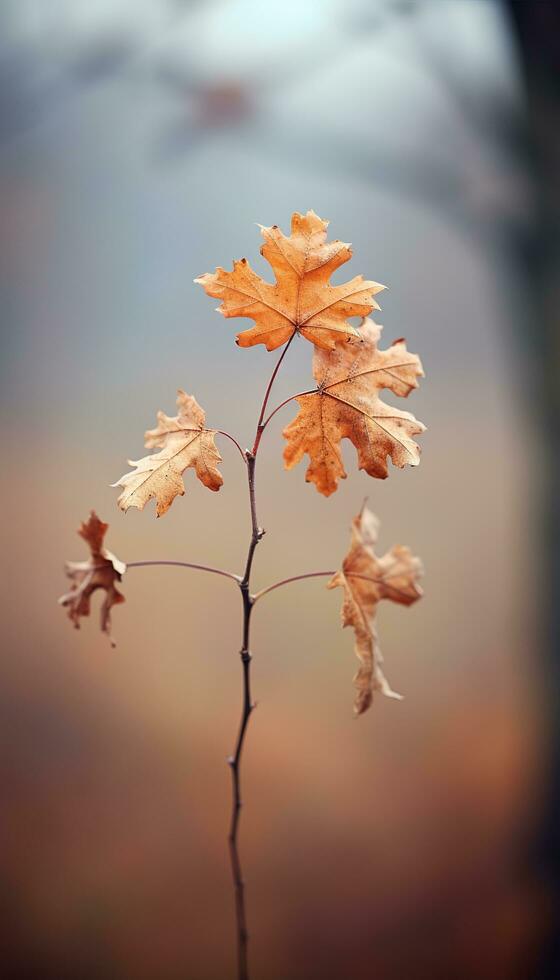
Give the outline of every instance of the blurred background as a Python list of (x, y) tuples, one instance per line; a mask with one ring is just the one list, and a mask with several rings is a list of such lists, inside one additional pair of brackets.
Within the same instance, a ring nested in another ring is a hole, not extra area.
[[(268, 533), (255, 558), (255, 587), (307, 570), (336, 567), (347, 547), (350, 522), (366, 493), (382, 524), (380, 544), (406, 543), (426, 562), (425, 599), (409, 610), (384, 603), (379, 624), (388, 677), (405, 701), (378, 700), (358, 722), (352, 716), (353, 637), (339, 626), (340, 595), (313, 579), (272, 593), (256, 609), (253, 634), (255, 711), (245, 751), (241, 849), (246, 878), (253, 977), (267, 980), (559, 977), (554, 911), (558, 879), (558, 608), (555, 602), (560, 534), (554, 502), (558, 487), (557, 340), (559, 226), (558, 15), (552, 3), (445, 0), (172, 0), (3, 0), (0, 56), (0, 191), (3, 333), (5, 607), (2, 661), (2, 919), (4, 976), (65, 980), (222, 980), (234, 972), (234, 909), (226, 840), (231, 788), (225, 759), (233, 747), (241, 704), (239, 595), (231, 581), (180, 569), (130, 569), (123, 586), (127, 602), (114, 613), (115, 652), (98, 630), (96, 612), (76, 634), (55, 600), (66, 588), (62, 561), (87, 556), (75, 529), (93, 506), (111, 525), (107, 544), (125, 561), (171, 557), (241, 570), (250, 532), (244, 473), (234, 446), (222, 439), (224, 488), (211, 495), (187, 472), (186, 493), (159, 522), (152, 507), (122, 516), (110, 485), (143, 453), (143, 435), (160, 407), (173, 414), (177, 386), (197, 395), (210, 425), (226, 428), (248, 445), (274, 355), (235, 347), (234, 335), (245, 323), (223, 320), (192, 278), (244, 255), (267, 277), (256, 222), (288, 229), (292, 211), (312, 209), (331, 220), (332, 236), (354, 243), (351, 269), (389, 285), (382, 298), (385, 343), (403, 335), (423, 360), (428, 378), (405, 406), (427, 424), (422, 465), (377, 482), (356, 471), (353, 447), (344, 450), (350, 476), (329, 500), (304, 483), (304, 466), (283, 472), (281, 430), (294, 413), (287, 406), (266, 431), (258, 472), (259, 516)], [(272, 404), (309, 385), (311, 346), (298, 340), (289, 351)]]

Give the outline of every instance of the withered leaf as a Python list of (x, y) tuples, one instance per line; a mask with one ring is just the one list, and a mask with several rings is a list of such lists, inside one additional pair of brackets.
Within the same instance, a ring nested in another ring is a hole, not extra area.
[(348, 438), (357, 449), (359, 467), (373, 477), (384, 478), (388, 475), (387, 457), (398, 467), (419, 464), (421, 451), (412, 438), (425, 430), (425, 426), (411, 414), (384, 403), (378, 395), (386, 387), (397, 395), (405, 397), (417, 386), (423, 371), (419, 357), (408, 352), (404, 340), (398, 340), (389, 349), (381, 351), (377, 345), (382, 327), (367, 319), (361, 326), (360, 336), (331, 352), (315, 350), (313, 372), (318, 385), (317, 391), (297, 397), (300, 410), (296, 418), (282, 431), (287, 443), (284, 453), (285, 467), (291, 470), (307, 452), (310, 458), (305, 480), (315, 483), (317, 490), (327, 497), (336, 491), (339, 479), (346, 477), (340, 445), (342, 438)]
[(205, 428), (205, 414), (194, 397), (179, 389), (177, 401), (178, 415), (170, 418), (162, 410), (157, 413), (157, 427), (145, 433), (145, 448), (160, 448), (160, 452), (128, 463), (136, 468), (122, 477), (113, 485), (124, 488), (118, 499), (118, 505), (125, 513), (131, 506), (141, 510), (153, 496), (156, 500), (156, 516), (160, 517), (167, 512), (175, 497), (185, 493), (182, 475), (187, 468), (192, 467), (200, 481), (212, 491), (218, 491), (222, 485), (223, 479), (217, 467), (221, 457), (215, 445), (216, 430)]
[(98, 589), (104, 589), (106, 594), (101, 607), (100, 618), (101, 630), (107, 634), (113, 647), (115, 644), (111, 636), (111, 610), (114, 605), (122, 603), (126, 600), (115, 586), (115, 582), (120, 581), (126, 569), (126, 565), (104, 547), (104, 538), (109, 525), (101, 521), (92, 509), (88, 521), (81, 524), (78, 533), (89, 545), (91, 555), (87, 561), (77, 562), (65, 562), (66, 574), (72, 582), (71, 590), (58, 600), (60, 604), (67, 608), (69, 617), (76, 629), (80, 629), (80, 619), (90, 615), (90, 596)]
[(353, 521), (350, 549), (343, 562), (342, 569), (336, 573), (326, 586), (330, 589), (340, 586), (344, 591), (342, 614), (342, 625), (353, 627), (355, 634), (355, 652), (361, 664), (354, 678), (356, 692), (353, 710), (358, 716), (367, 710), (372, 701), (373, 694), (377, 689), (389, 697), (401, 700), (401, 695), (395, 693), (387, 682), (382, 669), (383, 658), (379, 647), (375, 622), (378, 603), (385, 598), (407, 606), (418, 600), (423, 595), (418, 581), (423, 571), (420, 559), (413, 556), (409, 548), (399, 545), (394, 546), (382, 557), (377, 557), (374, 550), (377, 539), (379, 523), (374, 514), (365, 506)]
[(311, 210), (305, 215), (293, 213), (290, 236), (285, 236), (277, 226), (260, 228), (265, 242), (260, 252), (270, 264), (277, 280), (273, 284), (267, 283), (253, 270), (245, 258), (235, 261), (231, 273), (220, 267), (196, 279), (209, 295), (223, 300), (219, 310), (225, 317), (246, 317), (255, 320), (255, 326), (237, 335), (236, 341), (241, 348), (263, 343), (270, 352), (286, 343), (296, 331), (321, 349), (330, 350), (356, 336), (356, 329), (347, 321), (350, 316), (365, 316), (378, 306), (373, 297), (385, 287), (378, 283), (364, 279), (361, 275), (342, 285), (332, 286), (328, 281), (335, 270), (350, 259), (352, 252), (349, 244), (338, 241), (326, 242), (328, 221), (322, 220)]

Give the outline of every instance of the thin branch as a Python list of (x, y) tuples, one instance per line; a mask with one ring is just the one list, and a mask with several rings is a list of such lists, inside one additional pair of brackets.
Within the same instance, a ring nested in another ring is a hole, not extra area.
[(241, 591), (243, 606), (242, 646), (240, 652), (243, 670), (243, 699), (241, 719), (234, 754), (227, 759), (232, 775), (232, 804), (229, 835), (228, 837), (235, 897), (237, 928), (238, 968), (238, 980), (248, 980), (248, 933), (246, 916), (244, 883), (238, 847), (238, 836), (240, 813), (242, 805), (241, 790), (241, 757), (246, 731), (250, 716), (255, 706), (252, 701), (250, 682), (250, 671), (251, 655), (249, 647), (250, 639), (250, 624), (253, 602), (249, 589), (251, 569), (255, 550), (265, 531), (258, 526), (255, 496), (255, 470), (256, 456), (251, 452), (246, 452), (252, 533), (243, 577), (238, 583)]
[(153, 566), (174, 566), (203, 571), (219, 575), (234, 580), (238, 585), (241, 581), (241, 577), (231, 572), (210, 566), (172, 560), (146, 560), (144, 561), (136, 561), (125, 563), (127, 571), (132, 568), (136, 567)]
[(244, 462), (246, 462), (246, 456), (244, 451), (238, 441), (229, 433), (221, 429), (217, 429), (216, 432), (224, 436), (230, 440), (237, 448)]
[(295, 329), (294, 332), (286, 344), (281, 354), (273, 371), (266, 389), (257, 425), (257, 429), (261, 427), (265, 413), (269, 397), (275, 380), (283, 360), (296, 334)]
[(316, 572), (306, 573), (284, 579), (273, 584), (261, 590), (252, 596), (253, 605), (261, 598), (265, 595), (285, 585), (298, 581), (311, 578), (333, 576), (336, 571), (318, 571)]
[(263, 421), (270, 394), (275, 380), (284, 358), (296, 334), (295, 329), (294, 332), (286, 344), (276, 364), (269, 381), (266, 389), (261, 407), (252, 453), (256, 456), (262, 434), (266, 425)]
[[(259, 591), (252, 596), (253, 605), (261, 598), (265, 595), (283, 586), (294, 582), (317, 577), (331, 577), (336, 574), (336, 570), (330, 570), (326, 571), (319, 571), (302, 574), (290, 577), (275, 583)], [(372, 582), (378, 584), (382, 583), (383, 579), (378, 579), (368, 576), (350, 572), (344, 573), (347, 577), (356, 578)]]
[(275, 414), (282, 408), (289, 403), (294, 400), (305, 395), (309, 395), (317, 393), (318, 389), (314, 388), (301, 392), (295, 394), (286, 399), (275, 408), (261, 425), (261, 435)]
[(250, 669), (251, 658), (250, 647), (250, 624), (254, 600), (250, 592), (250, 579), (255, 551), (265, 532), (258, 524), (255, 488), (255, 471), (258, 448), (266, 423), (263, 422), (270, 393), (283, 360), (295, 336), (295, 331), (284, 347), (273, 371), (265, 391), (257, 424), (253, 449), (243, 454), (247, 469), (251, 524), (251, 535), (243, 577), (238, 582), (242, 596), (243, 612), (242, 646), (240, 652), (243, 670), (243, 693), (242, 712), (234, 754), (228, 758), (232, 779), (232, 804), (229, 833), (228, 837), (235, 896), (237, 926), (238, 980), (249, 980), (248, 965), (248, 934), (245, 904), (245, 889), (238, 845), (240, 813), (242, 807), (241, 788), (241, 757), (249, 719), (255, 706), (251, 698)]
[[(238, 980), (248, 980), (248, 935), (245, 900), (244, 882), (238, 846), (238, 834), (240, 814), (242, 806), (240, 774), (240, 760), (249, 718), (255, 706), (252, 701), (250, 683), (250, 670), (251, 654), (245, 647), (240, 651), (243, 669), (243, 709), (234, 754), (227, 759), (232, 775), (232, 806), (228, 838), (234, 886), (237, 924), (238, 968)], [(244, 638), (248, 637), (250, 613), (252, 605), (249, 597), (244, 595)]]

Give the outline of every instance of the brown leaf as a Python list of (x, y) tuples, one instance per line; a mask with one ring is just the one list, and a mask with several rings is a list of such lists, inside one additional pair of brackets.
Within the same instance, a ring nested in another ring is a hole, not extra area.
[(270, 352), (286, 343), (296, 331), (320, 348), (330, 350), (356, 336), (356, 330), (348, 321), (348, 317), (365, 316), (378, 306), (372, 297), (386, 287), (358, 276), (341, 286), (330, 285), (328, 281), (335, 270), (350, 259), (352, 252), (349, 244), (338, 241), (326, 242), (328, 221), (322, 220), (311, 210), (305, 215), (293, 213), (290, 236), (285, 236), (277, 226), (260, 228), (265, 242), (260, 251), (271, 266), (276, 278), (274, 285), (265, 282), (250, 266), (245, 258), (234, 262), (232, 272), (220, 268), (195, 279), (208, 294), (223, 301), (218, 310), (226, 317), (247, 317), (255, 321), (255, 326), (237, 335), (236, 341), (241, 348), (263, 343)]
[(120, 486), (124, 489), (118, 499), (118, 506), (125, 512), (132, 506), (141, 510), (153, 496), (156, 500), (156, 516), (160, 517), (167, 512), (175, 497), (185, 493), (182, 475), (187, 468), (193, 467), (200, 482), (213, 491), (218, 491), (224, 481), (216, 466), (222, 460), (215, 444), (216, 430), (205, 428), (205, 413), (194, 398), (179, 388), (177, 401), (178, 413), (177, 417), (170, 417), (160, 410), (157, 414), (158, 427), (145, 433), (145, 448), (160, 448), (160, 452), (129, 463), (136, 469), (122, 476), (113, 486)]
[(337, 489), (338, 480), (346, 477), (340, 446), (342, 438), (349, 438), (358, 451), (359, 467), (373, 477), (384, 478), (388, 476), (387, 457), (398, 467), (419, 464), (421, 451), (411, 437), (424, 431), (425, 426), (408, 413), (385, 404), (378, 394), (385, 387), (405, 398), (418, 384), (417, 378), (423, 376), (422, 365), (417, 355), (408, 352), (404, 340), (396, 341), (388, 350), (380, 351), (377, 346), (382, 327), (367, 319), (360, 328), (360, 336), (332, 352), (315, 350), (313, 372), (318, 384), (318, 391), (297, 397), (300, 413), (282, 432), (288, 443), (284, 452), (285, 467), (292, 469), (306, 453), (311, 457), (305, 480), (315, 483), (317, 490), (327, 497)]
[(342, 627), (352, 626), (355, 632), (355, 652), (361, 664), (354, 679), (356, 690), (354, 706), (355, 714), (360, 715), (370, 706), (374, 690), (379, 690), (388, 697), (401, 699), (400, 695), (393, 692), (385, 677), (381, 667), (383, 660), (378, 642), (375, 620), (378, 603), (385, 598), (407, 606), (413, 603), (423, 595), (418, 581), (423, 571), (420, 559), (414, 557), (408, 547), (396, 545), (380, 559), (373, 550), (377, 539), (379, 523), (374, 514), (365, 506), (353, 521), (350, 549), (343, 562), (342, 570), (336, 573), (327, 585), (329, 589), (341, 586), (344, 591), (342, 614)]
[(115, 582), (121, 580), (127, 566), (103, 546), (104, 538), (109, 525), (101, 521), (92, 509), (88, 521), (81, 524), (78, 533), (89, 545), (91, 556), (86, 562), (66, 562), (66, 573), (72, 582), (70, 591), (58, 599), (59, 603), (67, 608), (69, 617), (76, 629), (80, 629), (80, 618), (90, 615), (90, 596), (98, 589), (104, 589), (106, 594), (101, 607), (101, 630), (108, 635), (112, 646), (116, 645), (111, 636), (111, 610), (113, 606), (125, 602), (125, 597), (115, 588)]

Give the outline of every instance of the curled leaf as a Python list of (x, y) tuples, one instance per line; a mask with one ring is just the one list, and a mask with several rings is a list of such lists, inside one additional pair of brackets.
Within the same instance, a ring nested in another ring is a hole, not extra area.
[(394, 546), (382, 557), (376, 556), (374, 548), (377, 540), (379, 521), (365, 505), (352, 523), (352, 533), (350, 549), (343, 561), (342, 569), (336, 573), (327, 586), (330, 590), (339, 586), (343, 588), (342, 625), (353, 627), (355, 635), (355, 652), (361, 664), (354, 678), (356, 692), (354, 706), (355, 713), (359, 715), (368, 709), (376, 689), (391, 698), (401, 699), (401, 695), (392, 690), (382, 670), (383, 659), (379, 645), (375, 623), (378, 603), (385, 598), (407, 606), (418, 600), (422, 595), (419, 579), (423, 571), (420, 559), (413, 556), (409, 548), (399, 545)]
[(156, 513), (158, 518), (167, 512), (175, 497), (185, 493), (182, 475), (187, 468), (192, 467), (200, 481), (212, 491), (218, 491), (224, 482), (217, 465), (222, 459), (215, 445), (216, 430), (205, 428), (205, 414), (194, 397), (179, 389), (177, 401), (178, 415), (170, 418), (162, 410), (157, 413), (157, 427), (145, 433), (145, 448), (160, 448), (160, 452), (129, 463), (136, 468), (122, 477), (113, 485), (124, 488), (118, 499), (118, 505), (125, 513), (130, 506), (141, 510), (152, 497), (156, 499)]
[(100, 616), (101, 630), (107, 634), (113, 647), (115, 644), (111, 635), (111, 610), (114, 605), (122, 603), (126, 600), (115, 586), (115, 582), (120, 581), (126, 569), (126, 565), (104, 547), (104, 538), (109, 525), (101, 521), (92, 509), (88, 521), (81, 524), (78, 533), (87, 543), (90, 549), (90, 559), (82, 562), (66, 562), (66, 573), (72, 584), (70, 591), (58, 599), (59, 603), (67, 608), (68, 614), (76, 629), (80, 629), (80, 619), (90, 615), (90, 597), (97, 589), (103, 589), (106, 593), (101, 607)]
[(292, 469), (307, 452), (310, 458), (305, 480), (315, 484), (318, 491), (327, 497), (337, 490), (338, 480), (346, 477), (340, 445), (342, 438), (348, 438), (357, 449), (359, 467), (373, 477), (384, 478), (388, 475), (387, 458), (398, 467), (419, 464), (421, 451), (412, 438), (426, 429), (412, 414), (385, 404), (378, 395), (385, 388), (404, 398), (416, 387), (423, 371), (419, 357), (408, 352), (404, 340), (399, 340), (386, 350), (379, 350), (377, 346), (382, 327), (367, 319), (360, 328), (360, 336), (331, 352), (315, 350), (313, 372), (318, 385), (317, 391), (297, 397), (300, 410), (297, 416), (284, 430), (283, 434), (287, 441), (284, 454), (285, 468)]
[(365, 316), (378, 306), (373, 297), (385, 287), (376, 282), (364, 280), (361, 275), (342, 285), (334, 286), (328, 283), (334, 271), (349, 260), (352, 254), (350, 245), (339, 241), (326, 242), (328, 221), (321, 219), (311, 210), (305, 215), (293, 213), (290, 233), (288, 237), (276, 226), (260, 228), (265, 243), (260, 252), (270, 264), (275, 275), (275, 284), (268, 284), (253, 270), (245, 258), (234, 262), (231, 273), (218, 266), (215, 272), (198, 277), (195, 282), (201, 284), (208, 295), (223, 300), (219, 310), (225, 317), (246, 317), (255, 321), (255, 326), (237, 335), (236, 340), (239, 346), (247, 348), (262, 342), (270, 352), (284, 344), (297, 332), (318, 347), (328, 350), (356, 335), (356, 329), (347, 321), (350, 316)]

